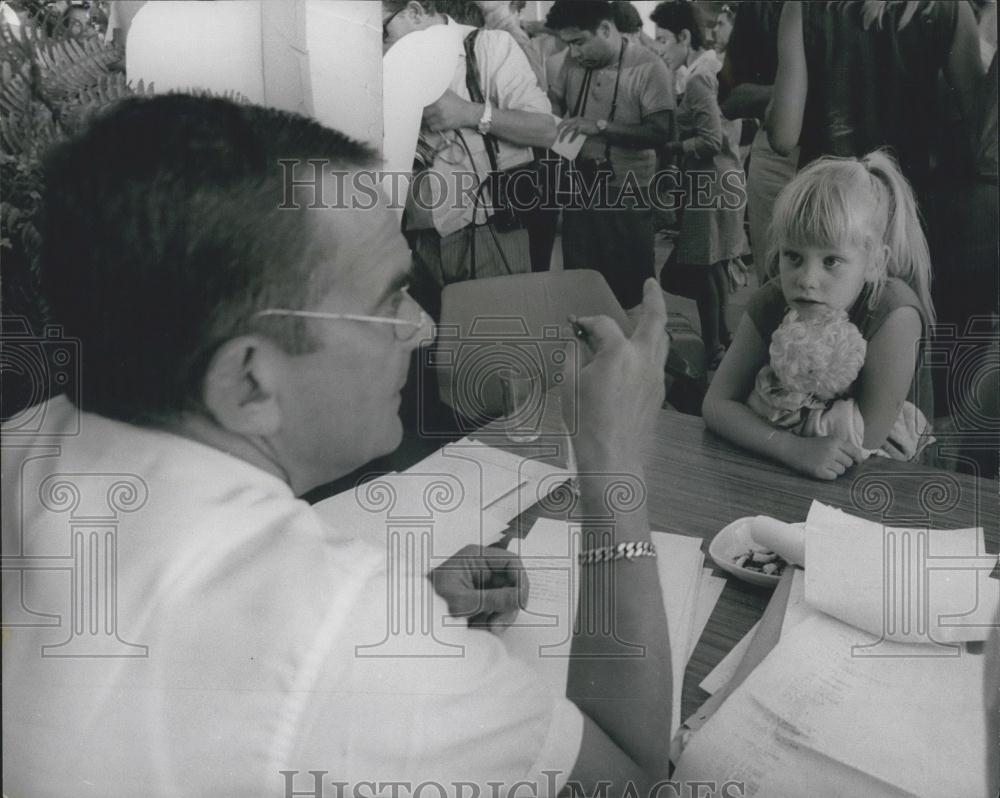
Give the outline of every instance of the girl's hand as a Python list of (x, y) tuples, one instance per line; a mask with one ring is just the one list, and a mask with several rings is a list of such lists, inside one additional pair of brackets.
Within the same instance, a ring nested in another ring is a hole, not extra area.
[(789, 466), (813, 478), (828, 480), (833, 480), (845, 473), (847, 469), (864, 459), (861, 449), (853, 444), (835, 437), (826, 436), (807, 438), (789, 434), (786, 443), (787, 447), (786, 456), (782, 458)]

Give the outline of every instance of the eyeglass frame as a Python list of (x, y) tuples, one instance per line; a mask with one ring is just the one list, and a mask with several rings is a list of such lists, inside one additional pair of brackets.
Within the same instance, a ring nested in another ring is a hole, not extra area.
[(385, 44), (389, 38), (388, 26), (395, 18), (399, 14), (407, 8), (406, 4), (391, 14), (387, 19), (382, 22), (383, 38), (382, 40)]
[[(287, 316), (300, 318), (334, 320), (343, 320), (391, 325), (396, 328), (395, 339), (402, 342), (413, 340), (419, 331), (431, 324), (431, 319), (424, 309), (410, 295), (405, 287), (399, 290), (404, 298), (415, 304), (420, 310), (419, 322), (393, 317), (373, 316), (357, 314), (335, 313), (316, 311), (279, 308), (269, 308), (254, 313), (253, 318), (272, 316)], [(399, 329), (412, 326), (413, 332), (405, 337), (400, 337)], [(399, 307), (403, 305), (402, 300)]]

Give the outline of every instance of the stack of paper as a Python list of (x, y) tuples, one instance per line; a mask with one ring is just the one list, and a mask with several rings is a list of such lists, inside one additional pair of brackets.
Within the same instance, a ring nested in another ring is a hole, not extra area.
[(730, 681), (736, 673), (759, 627), (759, 621), (747, 633), (700, 683), (699, 687), (706, 692), (713, 695)]
[(983, 695), (985, 657), (962, 648), (952, 657), (929, 655), (926, 646), (883, 642), (880, 658), (854, 656), (857, 650), (875, 643), (873, 636), (815, 611), (800, 621), (688, 743), (673, 780), (743, 783), (742, 795), (797, 798), (803, 795), (863, 795), (898, 796), (986, 795), (987, 761), (986, 710)]
[(982, 528), (947, 530), (891, 527), (861, 519), (813, 501), (806, 524), (806, 560), (805, 597), (809, 605), (869, 633), (894, 642), (941, 644), (985, 640), (1000, 602), (1000, 581), (988, 577), (998, 562), (996, 555), (986, 555)]
[(466, 438), (445, 448), (452, 456), (471, 457), (493, 473), (503, 472), (503, 484), (509, 486), (507, 491), (497, 496), (489, 496), (484, 503), (484, 510), (505, 524), (551, 493), (575, 475), (568, 470), (518, 455)]
[(468, 438), (442, 448), (404, 472), (388, 474), (317, 503), (314, 508), (332, 527), (346, 536), (363, 539), (380, 546), (390, 545), (390, 541), (401, 534), (425, 536), (429, 553), (423, 560), (423, 570), (429, 570), (468, 544), (488, 545), (499, 540), (511, 519), (568, 479), (569, 475), (565, 470), (489, 447)]
[(676, 534), (653, 532), (651, 536), (658, 553), (657, 562), (666, 617), (671, 644), (671, 663), (673, 684), (672, 697), (671, 738), (680, 726), (681, 700), (684, 674), (693, 649), (721, 593), (726, 580), (711, 576), (711, 570), (703, 568), (704, 558), (700, 539)]
[[(564, 521), (539, 520), (525, 539), (512, 541), (511, 548), (518, 553), (529, 573), (530, 589), (528, 605), (504, 638), (509, 651), (527, 661), (541, 674), (554, 693), (565, 694), (570, 650), (579, 589), (578, 566), (574, 561), (571, 526)], [(711, 575), (710, 569), (705, 568), (700, 539), (679, 535), (654, 532), (651, 536), (658, 552), (657, 563), (671, 647), (671, 663), (673, 678), (673, 700), (672, 735), (679, 725), (683, 678), (687, 664), (725, 584), (725, 580)]]
[[(778, 645), (732, 694), (686, 746), (674, 780), (741, 781), (745, 796), (844, 795), (987, 795), (986, 664), (980, 645), (954, 645), (955, 641), (980, 641), (994, 630), (1000, 585), (989, 576), (997, 557), (984, 554), (982, 530), (897, 529), (874, 524), (814, 503), (806, 526), (807, 570), (794, 572)], [(730, 679), (753, 630), (703, 683), (716, 690)]]

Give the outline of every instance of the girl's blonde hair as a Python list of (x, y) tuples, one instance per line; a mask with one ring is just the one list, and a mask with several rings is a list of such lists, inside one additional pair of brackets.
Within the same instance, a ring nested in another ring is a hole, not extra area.
[(883, 150), (876, 150), (860, 159), (824, 157), (807, 166), (778, 195), (768, 232), (769, 248), (766, 258), (768, 275), (777, 276), (780, 247), (787, 242), (835, 248), (846, 244), (874, 251), (884, 245), (888, 248), (889, 257), (871, 280), (870, 307), (876, 305), (889, 275), (904, 280), (919, 297), (926, 324), (934, 324), (935, 314), (930, 293), (931, 271), (930, 255), (913, 192), (893, 157)]

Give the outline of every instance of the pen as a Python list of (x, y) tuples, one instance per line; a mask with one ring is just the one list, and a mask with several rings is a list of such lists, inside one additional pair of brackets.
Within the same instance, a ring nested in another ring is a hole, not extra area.
[(570, 325), (573, 331), (574, 336), (578, 339), (589, 345), (590, 341), (589, 335), (586, 329), (578, 322), (574, 316), (569, 316), (568, 319)]

